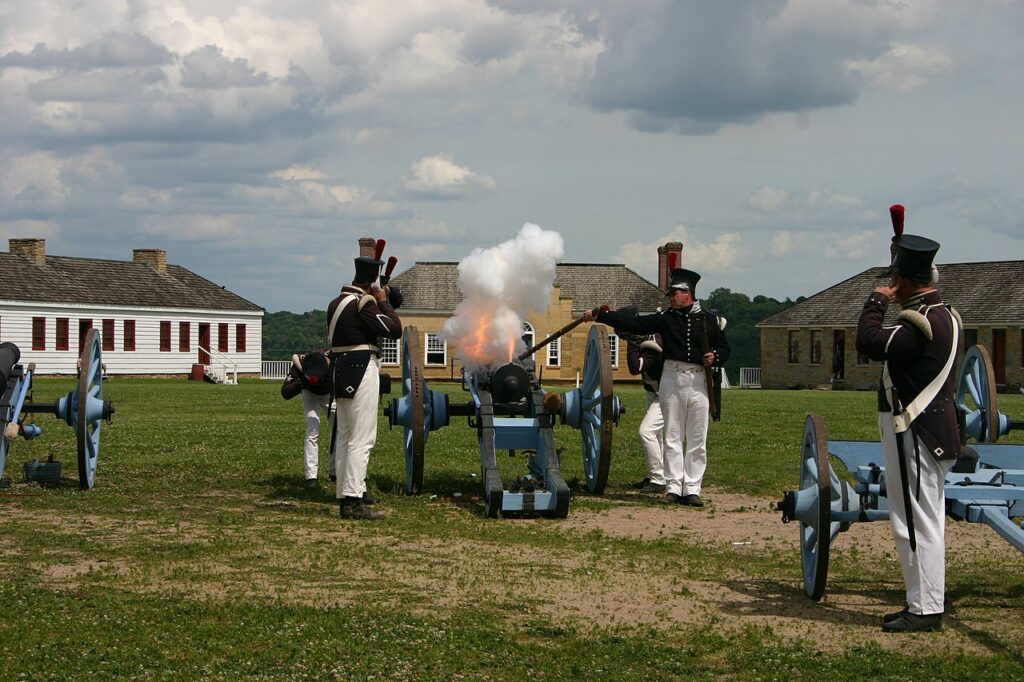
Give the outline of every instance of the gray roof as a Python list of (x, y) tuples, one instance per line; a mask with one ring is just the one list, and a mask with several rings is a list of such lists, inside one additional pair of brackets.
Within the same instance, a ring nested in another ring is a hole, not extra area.
[[(937, 265), (939, 276), (938, 287), (945, 301), (957, 309), (966, 324), (971, 326), (1007, 323), (1024, 323), (1024, 260)], [(761, 321), (757, 326), (855, 326), (865, 299), (874, 288), (886, 282), (888, 267), (876, 267), (862, 272)], [(892, 305), (889, 316), (896, 314)]]
[(95, 305), (188, 308), (243, 311), (262, 311), (261, 307), (182, 267), (168, 264), (164, 273), (158, 273), (150, 264), (133, 262), (55, 256), (47, 255), (42, 266), (19, 254), (4, 252), (0, 254), (0, 299), (54, 303), (69, 303)]
[[(630, 305), (638, 306), (641, 312), (652, 312), (665, 303), (664, 291), (622, 264), (577, 264), (567, 263), (556, 265), (555, 286), (560, 287), (561, 297), (571, 299), (573, 313), (607, 304), (614, 308)], [(414, 266), (393, 278), (392, 282), (401, 288), (404, 297), (403, 311), (437, 311), (452, 312), (463, 297), (458, 288), (457, 262), (417, 262)]]

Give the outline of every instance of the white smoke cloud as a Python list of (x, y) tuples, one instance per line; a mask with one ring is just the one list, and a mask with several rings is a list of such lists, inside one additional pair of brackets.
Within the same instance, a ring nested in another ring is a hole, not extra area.
[(522, 341), (522, 318), (532, 311), (541, 312), (548, 306), (555, 277), (557, 261), (564, 255), (564, 239), (557, 233), (527, 222), (513, 239), (487, 249), (476, 249), (459, 263), (459, 287), (464, 300), (457, 306), (453, 317), (446, 321), (441, 330), (441, 337), (457, 346), (456, 358), (469, 369), (504, 364), (525, 347)]

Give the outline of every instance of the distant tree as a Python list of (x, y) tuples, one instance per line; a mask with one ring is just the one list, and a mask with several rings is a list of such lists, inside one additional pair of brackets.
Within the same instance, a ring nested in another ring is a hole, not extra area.
[(315, 310), (299, 314), (283, 311), (263, 315), (263, 360), (286, 360), (296, 353), (304, 353), (324, 346), (327, 326), (326, 311)]
[(731, 383), (737, 383), (739, 379), (739, 367), (760, 367), (760, 330), (753, 326), (762, 320), (795, 304), (788, 299), (781, 302), (775, 299), (758, 294), (752, 300), (745, 294), (732, 292), (729, 288), (717, 288), (701, 304), (727, 318), (726, 334), (733, 353), (725, 365)]

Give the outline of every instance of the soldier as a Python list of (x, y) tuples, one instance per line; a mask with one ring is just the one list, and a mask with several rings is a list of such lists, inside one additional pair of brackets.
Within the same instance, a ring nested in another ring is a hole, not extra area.
[(662, 494), (665, 492), (664, 431), (664, 421), (658, 394), (658, 389), (663, 367), (663, 361), (660, 335), (656, 334), (645, 338), (629, 335), (627, 339), (627, 364), (631, 375), (640, 375), (645, 392), (646, 405), (645, 413), (639, 428), (639, 435), (645, 455), (646, 474), (645, 479), (633, 485), (642, 492)]
[[(287, 401), (294, 397), (297, 392), (301, 392), (303, 408), (306, 422), (306, 434), (304, 440), (304, 461), (305, 487), (312, 490), (318, 487), (319, 438), (321, 427), (320, 412), (327, 414), (330, 433), (335, 434), (335, 407), (328, 355), (326, 349), (318, 349), (301, 355), (297, 354), (292, 356), (292, 366), (281, 390), (283, 396)], [(329, 480), (336, 481), (333, 454), (329, 448)]]
[(377, 281), (383, 262), (374, 258), (360, 257), (355, 259), (355, 274), (352, 285), (343, 287), (339, 296), (328, 305), (328, 338), (331, 344), (332, 372), (336, 402), (336, 434), (333, 453), (338, 478), (336, 490), (342, 519), (382, 519), (381, 514), (370, 509), (363, 498), (366, 491), (365, 480), (370, 451), (375, 443), (377, 434), (377, 407), (379, 391), (379, 355), (378, 338), (399, 339), (402, 332), (401, 322), (388, 300), (386, 291), (380, 287)]
[[(878, 394), (878, 420), (884, 456), (891, 529), (906, 585), (906, 608), (883, 618), (882, 630), (888, 632), (941, 630), (944, 607), (945, 558), (944, 553), (945, 475), (960, 452), (954, 393), (955, 378), (953, 374), (962, 324), (955, 311), (944, 303), (935, 285), (933, 259), (940, 245), (927, 238), (902, 233), (902, 212), (888, 286), (878, 286), (865, 301), (858, 323), (856, 347), (861, 354), (884, 363)], [(894, 326), (883, 326), (883, 319), (891, 300), (903, 307)]]
[(719, 419), (718, 401), (711, 402), (715, 397), (713, 370), (720, 378), (720, 369), (731, 353), (719, 315), (702, 308), (695, 296), (695, 288), (701, 276), (697, 273), (680, 267), (671, 270), (668, 292), (670, 307), (662, 312), (648, 315), (634, 316), (615, 311), (598, 312), (596, 318), (591, 310), (584, 314), (584, 319), (598, 321), (629, 332), (644, 334), (659, 333), (663, 341), (664, 366), (659, 386), (659, 400), (665, 423), (665, 454), (666, 502), (696, 507), (705, 506), (700, 494), (707, 461), (706, 439), (709, 417)]

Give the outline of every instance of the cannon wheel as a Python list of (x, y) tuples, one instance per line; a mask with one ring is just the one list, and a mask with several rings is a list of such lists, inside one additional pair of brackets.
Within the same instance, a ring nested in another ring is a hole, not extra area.
[(968, 436), (966, 425), (970, 416), (978, 416), (981, 431), (976, 440), (981, 443), (996, 442), (999, 436), (999, 414), (997, 405), (996, 386), (993, 367), (988, 351), (982, 345), (974, 345), (968, 349), (963, 360), (956, 395), (955, 403), (959, 412), (961, 429), (961, 442), (966, 444)]
[(76, 425), (79, 483), (81, 489), (85, 490), (93, 488), (99, 452), (102, 418), (98, 413), (91, 421), (88, 407), (90, 402), (102, 404), (102, 369), (100, 335), (96, 328), (90, 328), (86, 335), (79, 363), (79, 381), (77, 390)]
[(588, 491), (595, 494), (602, 494), (606, 486), (610, 465), (614, 417), (613, 408), (612, 373), (609, 342), (607, 332), (603, 326), (595, 325), (590, 328), (585, 350), (581, 388), (583, 418), (580, 422), (583, 444), (583, 463)]
[(831, 502), (832, 474), (829, 461), (827, 436), (822, 418), (817, 415), (809, 415), (805, 423), (802, 451), (800, 489), (817, 488), (816, 504), (817, 510), (813, 524), (800, 523), (801, 545), (801, 554), (805, 593), (815, 601), (820, 600), (824, 592), (827, 578), (830, 546), (832, 536), (831, 527)]
[(409, 396), (413, 426), (404, 429), (404, 448), (406, 471), (406, 494), (412, 495), (421, 493), (423, 482), (423, 474), (425, 431), (424, 409), (425, 391), (418, 327), (405, 327), (403, 338), (403, 354), (402, 358), (403, 372), (402, 396)]

